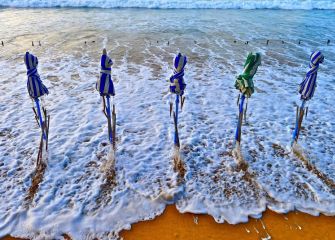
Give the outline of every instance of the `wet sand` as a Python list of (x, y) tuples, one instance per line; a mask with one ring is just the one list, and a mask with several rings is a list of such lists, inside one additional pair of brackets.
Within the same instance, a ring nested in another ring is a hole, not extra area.
[(287, 214), (278, 214), (272, 211), (268, 210), (264, 213), (262, 219), (250, 219), (248, 223), (233, 225), (227, 223), (221, 224), (216, 223), (212, 217), (207, 215), (200, 215), (187, 213), (182, 215), (176, 210), (175, 206), (168, 206), (162, 215), (151, 221), (140, 222), (133, 225), (130, 231), (124, 231), (120, 233), (124, 240), (136, 239), (147, 240), (155, 239), (158, 235), (160, 240), (177, 239), (204, 239), (208, 240), (213, 239), (231, 240), (242, 239), (248, 240), (263, 239), (296, 239), (294, 240), (302, 239), (306, 240), (311, 239), (330, 240), (335, 239), (335, 217), (329, 217), (322, 215), (317, 217), (299, 212), (291, 212)]
[[(248, 240), (262, 239), (263, 240), (271, 239), (278, 240), (284, 239), (305, 240), (313, 239), (314, 240), (331, 240), (335, 239), (335, 217), (331, 217), (323, 215), (318, 216), (318, 217), (296, 211), (285, 214), (279, 214), (269, 210), (266, 211), (261, 219), (250, 219), (249, 222), (235, 225), (227, 224), (229, 223), (220, 224), (216, 223), (212, 217), (208, 215), (187, 213), (181, 214), (176, 210), (175, 206), (169, 205), (162, 215), (150, 221), (145, 221), (133, 224), (130, 230), (125, 230), (121, 232), (120, 236), (125, 240), (139, 239), (144, 240), (150, 240), (159, 238), (160, 240), (179, 239), (186, 239), (195, 240), (204, 239), (208, 240), (212, 239), (231, 240), (241, 239)], [(20, 238), (14, 238), (7, 236), (0, 240), (17, 240)]]

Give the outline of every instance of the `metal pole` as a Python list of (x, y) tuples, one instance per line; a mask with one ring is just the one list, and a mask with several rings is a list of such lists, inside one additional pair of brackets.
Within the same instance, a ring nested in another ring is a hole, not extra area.
[(108, 126), (108, 130), (109, 140), (112, 145), (113, 141), (112, 133), (111, 118), (110, 103), (110, 96), (108, 95), (106, 96), (107, 102), (107, 106), (106, 108), (107, 112)]
[(241, 131), (243, 116), (243, 108), (245, 97), (245, 96), (246, 95), (242, 94), (240, 103), (239, 104), (239, 117), (237, 126), (235, 136), (235, 143), (241, 141)]
[(175, 114), (174, 118), (175, 122), (175, 131), (174, 142), (176, 146), (180, 147), (179, 139), (178, 128), (178, 115), (179, 99), (179, 95), (176, 95), (175, 106)]
[(299, 111), (298, 117), (296, 119), (295, 129), (294, 129), (292, 141), (291, 145), (293, 145), (294, 142), (297, 142), (299, 135), (302, 122), (304, 114), (304, 109), (306, 101), (307, 100), (303, 100), (300, 107), (298, 113)]
[(40, 108), (39, 99), (37, 98), (35, 98), (35, 101), (38, 115), (41, 129), (42, 131), (44, 141), (45, 139), (46, 141), (46, 136), (44, 130), (44, 126), (42, 117)]

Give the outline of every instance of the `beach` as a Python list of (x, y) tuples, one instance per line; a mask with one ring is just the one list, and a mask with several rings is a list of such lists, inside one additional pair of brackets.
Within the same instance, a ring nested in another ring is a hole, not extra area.
[[(0, 35), (4, 44), (0, 48), (0, 111), (0, 237), (8, 235), (32, 239), (61, 239), (64, 233), (75, 239), (117, 239), (120, 235), (126, 239), (147, 239), (158, 227), (163, 225), (160, 238), (189, 239), (187, 228), (192, 234), (215, 239), (230, 231), (235, 238), (255, 239), (267, 237), (266, 232), (274, 239), (318, 239), (334, 238), (335, 192), (335, 152), (334, 143), (335, 121), (333, 115), (335, 54), (334, 35), (334, 10), (211, 9), (73, 8), (5, 8), (0, 8), (0, 18), (5, 20), (0, 28)], [(38, 72), (51, 93), (41, 99), (50, 114), (50, 134), (46, 168), (36, 170), (36, 159), (40, 136), (27, 90), (27, 78), (23, 58), (26, 51), (33, 53), (39, 60)], [(250, 51), (262, 53), (262, 63), (254, 78), (255, 92), (249, 100), (245, 124), (242, 129), (241, 154), (244, 164), (240, 166), (233, 153), (234, 137), (238, 114), (237, 99), (239, 92), (233, 87), (236, 76), (242, 72), (246, 56)], [(299, 140), (300, 155), (289, 151), (296, 115), (296, 106), (300, 105), (298, 86), (307, 71), (311, 52), (321, 50), (326, 59), (319, 69), (317, 91), (308, 105), (309, 109)], [(186, 95), (185, 105), (179, 115), (179, 128), (181, 169), (175, 166), (173, 141), (174, 131), (173, 119), (169, 115), (168, 80), (172, 73), (172, 60), (179, 51), (189, 58), (185, 69)], [(116, 107), (116, 151), (111, 159), (108, 141), (106, 119), (101, 110), (101, 100), (95, 86), (100, 70), (100, 58), (103, 48), (107, 49), (114, 62), (111, 74), (117, 93), (112, 100)], [(260, 220), (253, 220), (262, 216), (265, 231)], [(199, 225), (193, 221), (197, 216)], [(130, 232), (122, 231), (133, 227)]]
[[(278, 214), (268, 210), (261, 219), (250, 219), (247, 223), (243, 223), (236, 225), (226, 224), (219, 224), (214, 221), (212, 217), (206, 215), (186, 213), (181, 215), (174, 206), (167, 206), (163, 214), (153, 220), (141, 222), (132, 225), (131, 229), (122, 231), (120, 235), (122, 239), (126, 240), (131, 239), (136, 239), (149, 240), (158, 237), (162, 240), (175, 239), (219, 239), (226, 240), (243, 239), (247, 240), (260, 239), (315, 239), (330, 240), (334, 238), (335, 234), (333, 217), (319, 216), (313, 216), (297, 212), (291, 212), (288, 214)], [(0, 240), (12, 240), (16, 238), (7, 237)]]
[(163, 240), (172, 239), (220, 239), (225, 240), (244, 239), (248, 240), (259, 239), (325, 239), (333, 239), (335, 235), (334, 228), (334, 218), (323, 216), (314, 217), (309, 215), (297, 212), (292, 212), (288, 214), (280, 214), (270, 211), (266, 211), (261, 219), (250, 219), (247, 223), (243, 223), (236, 225), (226, 224), (218, 224), (209, 215), (189, 214), (181, 214), (176, 210), (174, 206), (168, 206), (162, 216), (152, 221), (138, 223), (133, 225), (131, 230), (121, 232), (121, 236), (124, 240), (131, 239), (139, 239), (148, 240), (156, 236)]

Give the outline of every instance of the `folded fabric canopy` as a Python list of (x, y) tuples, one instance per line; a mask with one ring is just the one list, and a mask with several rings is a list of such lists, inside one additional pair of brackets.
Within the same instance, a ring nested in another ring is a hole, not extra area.
[(301, 95), (301, 99), (306, 100), (310, 100), (313, 96), (315, 91), (316, 85), (317, 73), (319, 66), (320, 63), (323, 63), (324, 59), (324, 57), (320, 51), (316, 51), (311, 54), (310, 58), (309, 69), (303, 81), (300, 83), (299, 88), (299, 92)]
[(24, 61), (27, 68), (27, 77), (28, 75), (27, 86), (28, 92), (31, 98), (37, 98), (44, 95), (49, 93), (47, 87), (43, 84), (37, 71), (38, 62), (38, 58), (28, 52), (27, 51), (24, 57)]
[(100, 77), (97, 82), (96, 85), (96, 90), (99, 92), (101, 96), (105, 96), (108, 95), (113, 96), (115, 95), (115, 91), (113, 83), (111, 76), (111, 67), (113, 64), (113, 62), (111, 58), (107, 56), (107, 53), (105, 48), (101, 57), (101, 66)]
[(261, 65), (261, 55), (258, 53), (253, 54), (252, 52), (248, 54), (244, 67), (243, 73), (238, 76), (235, 82), (235, 88), (239, 90), (243, 94), (247, 97), (249, 97), (254, 93), (254, 89), (253, 78), (255, 74), (257, 71), (259, 65)]
[(184, 69), (187, 62), (187, 57), (182, 55), (183, 54), (179, 53), (178, 54), (174, 59), (174, 73), (170, 78), (170, 92), (182, 96), (186, 87), (183, 76), (184, 76)]

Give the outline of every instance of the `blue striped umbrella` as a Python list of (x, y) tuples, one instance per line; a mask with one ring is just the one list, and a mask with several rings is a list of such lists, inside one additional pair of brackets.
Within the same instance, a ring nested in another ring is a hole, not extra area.
[[(27, 82), (27, 86), (28, 92), (30, 96), (35, 102), (39, 121), (39, 125), (41, 128), (44, 140), (47, 140), (47, 136), (45, 126), (46, 119), (43, 120), (42, 114), (40, 108), (39, 97), (49, 94), (49, 92), (47, 88), (42, 82), (39, 75), (37, 70), (38, 62), (38, 58), (32, 54), (28, 52), (27, 51), (24, 57), (24, 61), (27, 69), (27, 75), (28, 77)], [(36, 113), (35, 108), (33, 108), (33, 109), (36, 115)]]
[[(103, 111), (107, 119), (108, 127), (108, 133), (109, 141), (113, 146), (114, 150), (115, 150), (116, 140), (115, 142), (116, 130), (116, 120), (115, 105), (113, 104), (112, 116), (111, 113), (110, 98), (111, 96), (115, 96), (115, 91), (113, 81), (111, 77), (111, 67), (113, 63), (112, 59), (107, 55), (107, 53), (106, 49), (103, 49), (103, 53), (101, 57), (100, 64), (101, 65), (100, 76), (96, 84), (96, 90), (99, 92), (103, 102)], [(111, 119), (113, 120), (113, 124), (112, 125)]]
[(306, 102), (310, 100), (314, 95), (315, 89), (317, 85), (316, 82), (317, 77), (317, 73), (319, 66), (320, 63), (323, 63), (324, 59), (323, 55), (320, 51), (316, 51), (311, 54), (310, 58), (309, 69), (307, 72), (305, 77), (299, 86), (299, 92), (301, 95), (301, 106), (297, 108), (295, 128), (293, 134), (292, 141), (291, 145), (292, 145), (298, 141), (300, 131), (304, 115), (305, 115), (305, 110), (307, 115), (307, 109), (305, 109)]
[[(187, 57), (182, 55), (181, 53), (178, 53), (176, 57), (174, 59), (174, 71), (173, 75), (169, 78), (170, 84), (170, 92), (176, 95), (175, 102), (175, 110), (173, 114), (174, 120), (175, 130), (174, 139), (174, 143), (176, 147), (180, 148), (180, 144), (178, 130), (178, 116), (180, 97), (181, 99), (181, 107), (182, 109), (185, 99), (185, 97), (183, 97), (184, 91), (186, 87), (186, 85), (184, 81), (184, 69), (187, 62)], [(171, 116), (172, 107), (172, 103), (170, 103), (170, 114)]]
[(42, 161), (42, 155), (44, 143), (45, 140), (45, 147), (48, 151), (48, 139), (49, 129), (50, 115), (47, 115), (47, 110), (44, 108), (42, 108), (43, 112), (43, 117), (42, 114), (39, 98), (40, 97), (49, 93), (48, 89), (42, 82), (39, 75), (37, 70), (38, 62), (38, 58), (32, 54), (27, 51), (24, 57), (24, 62), (26, 66), (28, 79), (27, 80), (27, 86), (28, 92), (30, 96), (34, 101), (36, 106), (36, 110), (33, 106), (34, 115), (35, 113), (35, 118), (37, 122), (41, 129), (41, 139), (39, 147), (38, 155), (37, 160), (37, 167), (40, 167), (44, 165)]

